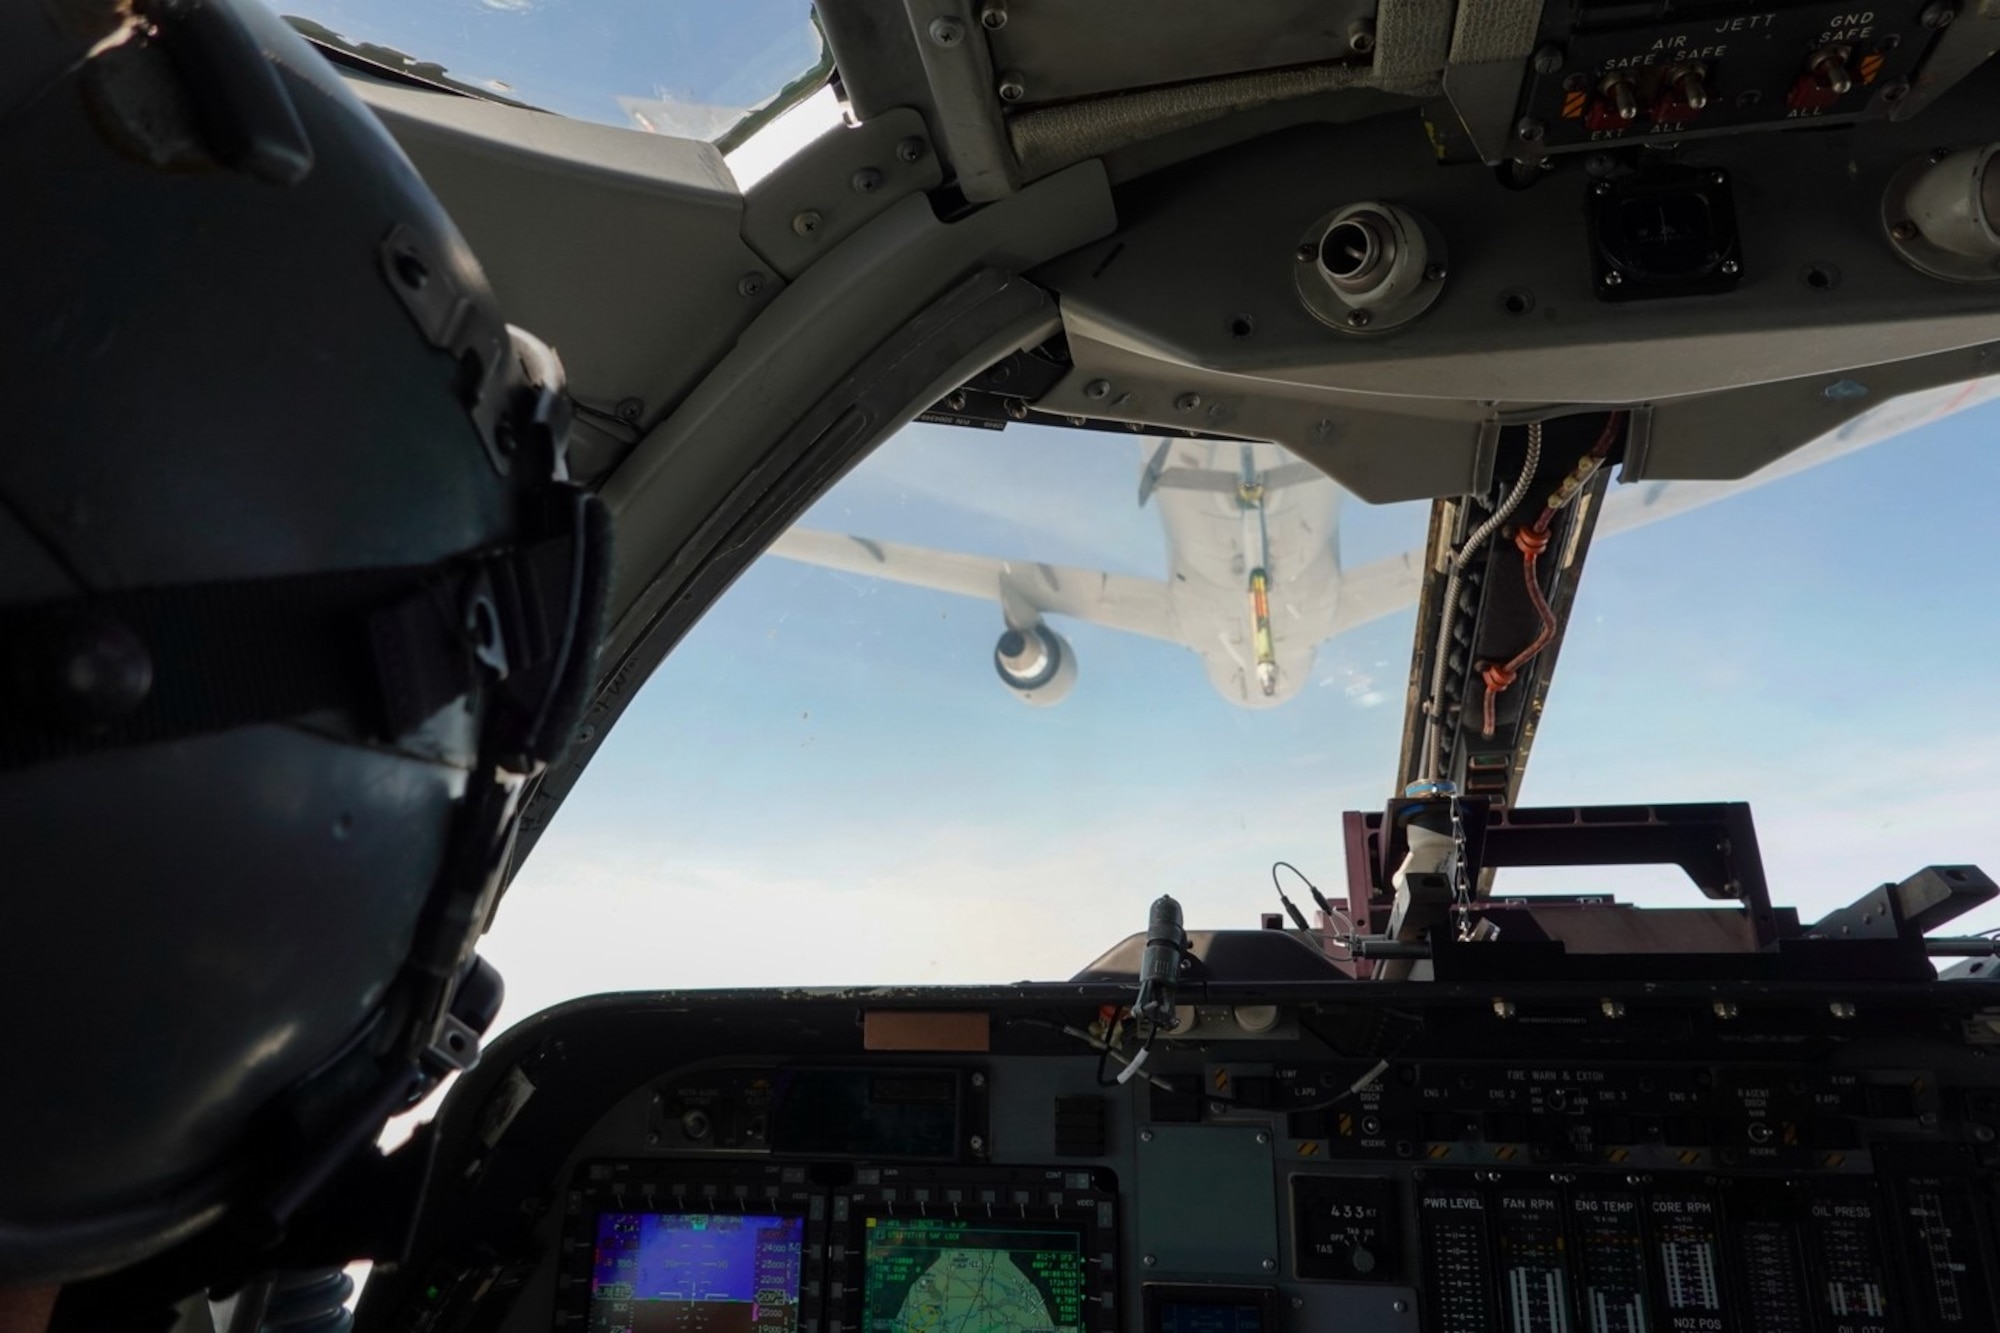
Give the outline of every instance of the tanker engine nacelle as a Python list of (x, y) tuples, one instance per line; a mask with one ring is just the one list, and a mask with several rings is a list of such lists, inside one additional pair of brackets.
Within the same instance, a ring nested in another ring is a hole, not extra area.
[(1006, 629), (997, 643), (994, 656), (995, 669), (1003, 682), (1020, 700), (1035, 706), (1055, 705), (1066, 698), (1075, 684), (1077, 671), (1075, 655), (1068, 641), (1044, 624), (1038, 623), (1026, 630)]

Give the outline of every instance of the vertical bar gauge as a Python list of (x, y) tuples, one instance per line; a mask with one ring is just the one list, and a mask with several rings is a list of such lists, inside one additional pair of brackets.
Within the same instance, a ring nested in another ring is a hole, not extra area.
[(1578, 1308), (1583, 1333), (1651, 1333), (1647, 1313), (1646, 1258), (1642, 1233), (1640, 1201), (1631, 1191), (1579, 1189), (1570, 1194), (1569, 1207)]
[(1725, 1202), (1725, 1234), (1728, 1238), (1729, 1272), (1734, 1303), (1743, 1327), (1756, 1333), (1813, 1333), (1807, 1293), (1808, 1285), (1799, 1240), (1800, 1201), (1780, 1182), (1763, 1183), (1754, 1188), (1740, 1181)]
[(1504, 1185), (1497, 1192), (1498, 1251), (1500, 1256), (1501, 1296), (1508, 1333), (1571, 1333), (1570, 1269), (1563, 1224), (1564, 1211), (1559, 1193), (1550, 1188)]
[(1994, 1328), (1994, 1316), (1973, 1199), (1967, 1181), (1969, 1167), (1953, 1174), (1911, 1175), (1894, 1184), (1898, 1211), (1893, 1230), (1901, 1236), (1913, 1302), (1913, 1323), (1927, 1333)]
[(1646, 1201), (1660, 1333), (1718, 1333), (1731, 1327), (1724, 1313), (1722, 1264), (1718, 1209), (1714, 1197), (1704, 1193), (1668, 1190), (1652, 1194)]
[(1426, 1333), (1502, 1333), (1494, 1302), (1495, 1270), (1491, 1231), (1491, 1210), (1482, 1191), (1470, 1180), (1430, 1183), (1419, 1192), (1417, 1200)]
[(1811, 1292), (1819, 1333), (1897, 1333), (1904, 1325), (1890, 1305), (1886, 1264), (1881, 1237), (1879, 1201), (1873, 1191), (1859, 1187), (1838, 1192), (1826, 1189), (1816, 1192), (1808, 1204), (1804, 1235)]

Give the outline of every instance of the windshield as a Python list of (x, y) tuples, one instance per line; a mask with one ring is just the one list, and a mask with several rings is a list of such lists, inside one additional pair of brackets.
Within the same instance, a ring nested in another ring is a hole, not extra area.
[(301, 32), (383, 65), (485, 96), (502, 98), (578, 119), (716, 142), (727, 151), (774, 114), (825, 84), (832, 66), (808, 0), (730, 0), (722, 6), (703, 0), (598, 0), (586, 5), (564, 0), (300, 0), (286, 15)]
[[(1272, 446), (1157, 441), (1120, 433), (1017, 427), (999, 434), (912, 424), (834, 489), (710, 611), (635, 700), (519, 876), (483, 949), (508, 977), (507, 1022), (566, 997), (623, 988), (1062, 980), (1144, 924), (1148, 902), (1164, 891), (1182, 900), (1190, 927), (1253, 927), (1278, 906), (1270, 865), (1290, 861), (1333, 896), (1345, 892), (1341, 812), (1383, 808), (1395, 776), (1416, 610), (1369, 579), (1424, 543), (1429, 505), (1365, 506)], [(2000, 866), (1993, 703), (1973, 686), (2000, 647), (1987, 584), (2000, 558), (2000, 528), (1992, 518), (1994, 403), (1653, 522), (1615, 518), (1664, 494), (1648, 485), (1611, 488), (1520, 798), (1524, 805), (1750, 800), (1774, 898), (1809, 920), (1933, 862)], [(1615, 891), (1631, 902), (1704, 905), (1678, 873), (1507, 871), (1498, 890)], [(1055, 642), (1004, 642), (1003, 582), (1061, 588), (1075, 614), (1048, 614)], [(1262, 691), (1246, 549), (1266, 552), (1275, 685)], [(1238, 483), (1263, 485), (1254, 516)]]

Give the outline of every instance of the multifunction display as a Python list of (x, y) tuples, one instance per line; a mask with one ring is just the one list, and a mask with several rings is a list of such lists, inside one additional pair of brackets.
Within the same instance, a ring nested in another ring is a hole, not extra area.
[(863, 1219), (866, 1333), (935, 1333), (939, 1330), (977, 1330), (982, 1333), (1079, 1333), (1085, 1324), (1087, 1286), (1081, 1236), (1077, 1230), (1050, 1225), (934, 1218), (867, 1217)]
[(597, 1215), (588, 1322), (591, 1333), (793, 1333), (797, 1329), (805, 1219), (771, 1215), (619, 1213)]

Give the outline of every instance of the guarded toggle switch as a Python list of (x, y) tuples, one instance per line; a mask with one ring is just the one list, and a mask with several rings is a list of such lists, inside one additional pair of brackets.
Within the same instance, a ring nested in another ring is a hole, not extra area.
[(1670, 68), (1662, 78), (1652, 112), (1654, 123), (1666, 125), (1683, 125), (1695, 121), (1709, 104), (1708, 71), (1701, 63), (1691, 62)]
[(1806, 69), (1787, 96), (1787, 108), (1795, 112), (1817, 112), (1832, 106), (1855, 86), (1850, 66), (1852, 49), (1844, 45), (1833, 45), (1819, 49), (1808, 60)]
[(1618, 71), (1607, 75), (1599, 85), (1599, 97), (1593, 101), (1586, 118), (1587, 126), (1593, 131), (1622, 130), (1630, 127), (1637, 118), (1639, 109), (1638, 90), (1629, 73)]

